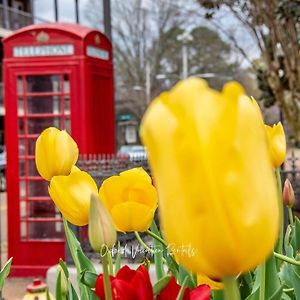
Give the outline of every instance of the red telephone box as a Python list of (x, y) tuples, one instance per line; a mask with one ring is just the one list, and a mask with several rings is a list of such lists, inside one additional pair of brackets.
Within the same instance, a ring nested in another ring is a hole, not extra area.
[(81, 153), (113, 153), (115, 149), (114, 134), (113, 73), (111, 44), (107, 37), (100, 32), (86, 27), (74, 24), (41, 24), (25, 27), (4, 39), (4, 86), (6, 115), (5, 120), (5, 132), (7, 155), (7, 191), (8, 213), (8, 256), (14, 256), (12, 275), (16, 276), (37, 275), (44, 275), (48, 267), (57, 263), (60, 257), (64, 257), (65, 241), (61, 217), (48, 195), (48, 183), (41, 179), (36, 171), (34, 156), (36, 137), (47, 127), (52, 126), (69, 131), (78, 144)]

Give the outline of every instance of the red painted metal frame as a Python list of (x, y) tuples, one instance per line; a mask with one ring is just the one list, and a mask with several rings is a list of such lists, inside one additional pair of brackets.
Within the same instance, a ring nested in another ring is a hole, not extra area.
[[(34, 154), (29, 152), (29, 141), (34, 140), (38, 137), (39, 133), (28, 132), (28, 119), (37, 122), (45, 118), (56, 118), (61, 119), (61, 126), (65, 127), (68, 116), (65, 112), (65, 99), (69, 96), (69, 117), (72, 135), (78, 144), (80, 150), (82, 154), (105, 153), (114, 153), (115, 149), (114, 134), (113, 76), (111, 44), (103, 34), (92, 29), (74, 24), (39, 24), (23, 28), (4, 40), (4, 86), (6, 115), (5, 120), (5, 131), (7, 155), (7, 188), (8, 210), (8, 255), (14, 257), (12, 272), (13, 276), (39, 275), (44, 276), (49, 266), (57, 263), (59, 258), (64, 256), (65, 241), (56, 237), (33, 239), (29, 234), (29, 225), (35, 223), (41, 227), (62, 222), (57, 217), (49, 216), (30, 215), (29, 206), (33, 203), (44, 203), (48, 205), (50, 198), (46, 195), (29, 195), (29, 183), (34, 182), (40, 186), (45, 183), (39, 176), (29, 173), (29, 164), (34, 161)], [(74, 44), (74, 55), (67, 56), (27, 57), (13, 57), (13, 47), (17, 46), (40, 45), (48, 45), (67, 44)], [(61, 87), (60, 92), (27, 92), (26, 85), (26, 77), (38, 75), (58, 75), (61, 79)], [(60, 97), (60, 106), (59, 113), (27, 113), (26, 106), (29, 97), (50, 97), (52, 96)], [(103, 60), (87, 56), (86, 51), (87, 44), (109, 51), (109, 60)], [(69, 94), (64, 93), (64, 79), (65, 73), (69, 78)], [(48, 35), (48, 41), (38, 42), (36, 38), (41, 33)], [(22, 78), (22, 95), (17, 92), (17, 78)], [(20, 161), (25, 163), (24, 175), (20, 175)], [(21, 236), (21, 229), (22, 223), (26, 224), (25, 235)], [(24, 124), (23, 133), (19, 132), (19, 119)], [(24, 153), (19, 153), (19, 144), (21, 140), (24, 147)], [(18, 105), (23, 105), (23, 115), (18, 115)], [(25, 183), (25, 196), (20, 194), (20, 188)]]

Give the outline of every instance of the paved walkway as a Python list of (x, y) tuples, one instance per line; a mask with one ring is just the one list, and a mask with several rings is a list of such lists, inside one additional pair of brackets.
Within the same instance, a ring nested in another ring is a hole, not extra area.
[(24, 296), (26, 293), (26, 288), (28, 284), (32, 283), (33, 279), (34, 278), (8, 278), (5, 283), (3, 291), (2, 296), (5, 300), (22, 300)]

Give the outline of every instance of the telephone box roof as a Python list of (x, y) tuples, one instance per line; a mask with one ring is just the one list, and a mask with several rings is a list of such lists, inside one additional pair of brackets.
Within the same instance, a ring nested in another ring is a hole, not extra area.
[(4, 38), (4, 40), (8, 40), (13, 37), (15, 37), (18, 35), (35, 30), (54, 30), (58, 31), (67, 32), (82, 39), (84, 39), (89, 33), (96, 32), (100, 33), (104, 37), (108, 40), (108, 38), (102, 33), (98, 30), (85, 26), (77, 24), (71, 23), (42, 23), (38, 24), (35, 24), (24, 27), (15, 31), (11, 34)]

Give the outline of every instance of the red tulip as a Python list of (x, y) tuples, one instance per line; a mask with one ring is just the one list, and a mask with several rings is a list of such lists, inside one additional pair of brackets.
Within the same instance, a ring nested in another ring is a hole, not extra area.
[[(139, 299), (148, 300), (153, 300), (153, 293), (149, 275), (145, 267), (141, 265), (137, 270), (133, 270), (126, 266), (122, 267), (118, 272), (115, 277), (112, 276), (110, 277), (112, 293), (113, 300), (141, 300)], [(103, 280), (103, 276), (102, 274), (97, 277), (95, 288), (95, 294), (100, 297), (101, 300), (105, 300), (104, 284)]]
[[(184, 294), (182, 300), (209, 300), (210, 298), (210, 290), (209, 286), (205, 285), (201, 285), (191, 290), (188, 288), (185, 289)], [(156, 300), (176, 300), (177, 297), (181, 287), (176, 282), (175, 278), (173, 276), (166, 286), (157, 297)]]

